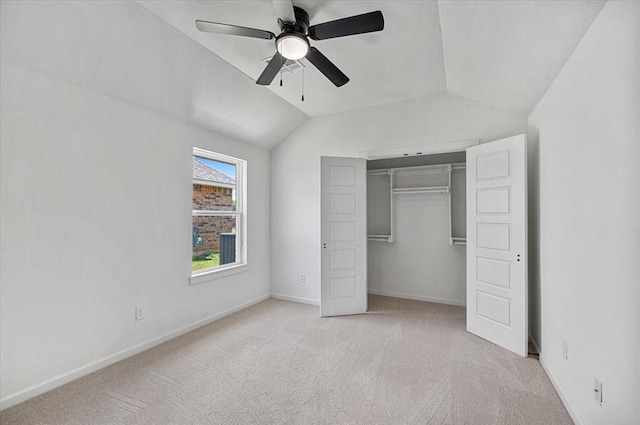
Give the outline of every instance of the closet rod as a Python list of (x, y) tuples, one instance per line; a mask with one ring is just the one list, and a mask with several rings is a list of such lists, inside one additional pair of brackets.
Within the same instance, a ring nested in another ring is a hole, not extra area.
[(388, 175), (388, 170), (386, 169), (377, 169), (375, 170), (367, 170), (367, 174), (370, 175)]
[(451, 165), (452, 164), (439, 164), (435, 165), (430, 165), (416, 166), (402, 167), (392, 168), (389, 170), (398, 171), (414, 170), (418, 170), (425, 169), (423, 170), (436, 169), (440, 169), (444, 172), (448, 171), (448, 170)]
[(451, 245), (466, 245), (467, 243), (467, 238), (459, 237), (451, 237)]
[(393, 188), (392, 191), (393, 194), (403, 194), (426, 193), (449, 193), (449, 186), (438, 186), (436, 187), (421, 187), (399, 188)]

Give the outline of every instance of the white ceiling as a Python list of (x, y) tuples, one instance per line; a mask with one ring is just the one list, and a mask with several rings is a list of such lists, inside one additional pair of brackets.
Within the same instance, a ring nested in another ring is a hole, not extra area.
[[(305, 61), (305, 102), (301, 101), (301, 74), (296, 73), (283, 76), (284, 87), (280, 87), (278, 77), (268, 88), (310, 116), (315, 116), (442, 93), (446, 90), (437, 2), (422, 1), (342, 1), (294, 0), (294, 4), (309, 12), (311, 25), (381, 9), (385, 19), (385, 29), (380, 32), (329, 40), (311, 42), (352, 80), (344, 86), (338, 89), (309, 63)], [(266, 65), (261, 59), (273, 56), (275, 49), (274, 41), (263, 40), (198, 32), (194, 24), (195, 19), (206, 20), (263, 29), (279, 34), (275, 8), (270, 0), (246, 1), (170, 1), (138, 0), (140, 4), (195, 40), (256, 81)]]
[(183, 121), (190, 122), (236, 140), (244, 141), (270, 150), (310, 118), (278, 96), (267, 90), (257, 89), (254, 81), (225, 61), (193, 41), (133, 1), (0, 1), (1, 7), (0, 20), (1, 60), (90, 90)]
[[(284, 87), (280, 87), (277, 78), (268, 88), (256, 87), (275, 93), (309, 116), (316, 116), (448, 92), (513, 112), (528, 112), (536, 105), (606, 1), (384, 1), (294, 0), (294, 4), (300, 6), (309, 12), (311, 25), (380, 9), (385, 17), (385, 29), (381, 32), (321, 41), (311, 42), (352, 79), (347, 85), (337, 89), (308, 62), (305, 74), (305, 102), (300, 102), (301, 86), (301, 73), (284, 74)], [(271, 41), (197, 32), (193, 21), (200, 19), (263, 29), (278, 33), (277, 16), (272, 2), (268, 0), (240, 1), (169, 1), (137, 0), (141, 5), (196, 41), (253, 79), (257, 79), (266, 65), (261, 59), (274, 55), (275, 48)]]
[(504, 109), (529, 113), (541, 98), (601, 9), (607, 1), (562, 1), (439, 1), (448, 92)]

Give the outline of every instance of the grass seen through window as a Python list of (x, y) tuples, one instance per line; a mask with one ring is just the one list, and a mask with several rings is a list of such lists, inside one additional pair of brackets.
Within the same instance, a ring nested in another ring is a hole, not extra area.
[(192, 259), (192, 271), (200, 270), (209, 268), (214, 267), (219, 265), (219, 258), (220, 254), (216, 252), (207, 255), (199, 256), (194, 256)]

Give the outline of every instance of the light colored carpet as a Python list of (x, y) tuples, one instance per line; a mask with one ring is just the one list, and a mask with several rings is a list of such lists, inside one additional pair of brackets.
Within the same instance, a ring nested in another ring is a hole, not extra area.
[(449, 424), (552, 425), (573, 424), (536, 357), (525, 359), (465, 332), (465, 312), (464, 308), (375, 296), (370, 296), (370, 313), (363, 315), (320, 319), (317, 307), (275, 300), (266, 301), (4, 411), (0, 413), (0, 424), (367, 424)]

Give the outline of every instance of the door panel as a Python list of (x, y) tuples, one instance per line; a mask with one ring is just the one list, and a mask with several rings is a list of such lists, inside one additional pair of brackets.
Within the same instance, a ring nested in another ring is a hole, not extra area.
[(510, 301), (509, 299), (478, 290), (477, 293), (477, 315), (507, 326), (510, 326)]
[(520, 135), (467, 148), (467, 330), (472, 333), (523, 356), (527, 356), (528, 340), (527, 276), (526, 155), (526, 135)]
[(339, 298), (352, 297), (356, 296), (356, 277), (343, 277), (339, 278), (330, 278), (330, 298), (333, 299)]
[(346, 249), (335, 249), (330, 251), (330, 266), (332, 270), (350, 270), (355, 269), (356, 265), (355, 257), (356, 257), (355, 251)]
[(335, 242), (351, 242), (356, 243), (356, 223), (352, 222), (329, 222), (329, 231), (330, 241)]
[(477, 191), (477, 214), (506, 214), (510, 213), (510, 188), (492, 188), (482, 189)]
[(322, 239), (321, 256), (321, 317), (364, 313), (367, 309), (366, 242), (366, 163), (364, 159), (351, 158), (321, 157), (321, 235)]
[(503, 151), (501, 152), (494, 152), (479, 155), (476, 160), (476, 171), (477, 181), (489, 180), (497, 178), (502, 178), (509, 177), (510, 173), (510, 166), (509, 162), (510, 160), (508, 151)]
[(503, 288), (510, 288), (510, 262), (496, 259), (492, 259), (481, 257), (477, 257), (476, 280), (481, 283), (499, 286)]
[(481, 248), (508, 251), (510, 248), (510, 232), (511, 228), (509, 224), (485, 223), (477, 223), (477, 248)]
[(331, 214), (355, 214), (356, 203), (355, 194), (337, 194), (333, 193), (335, 194), (330, 194), (330, 210)]

